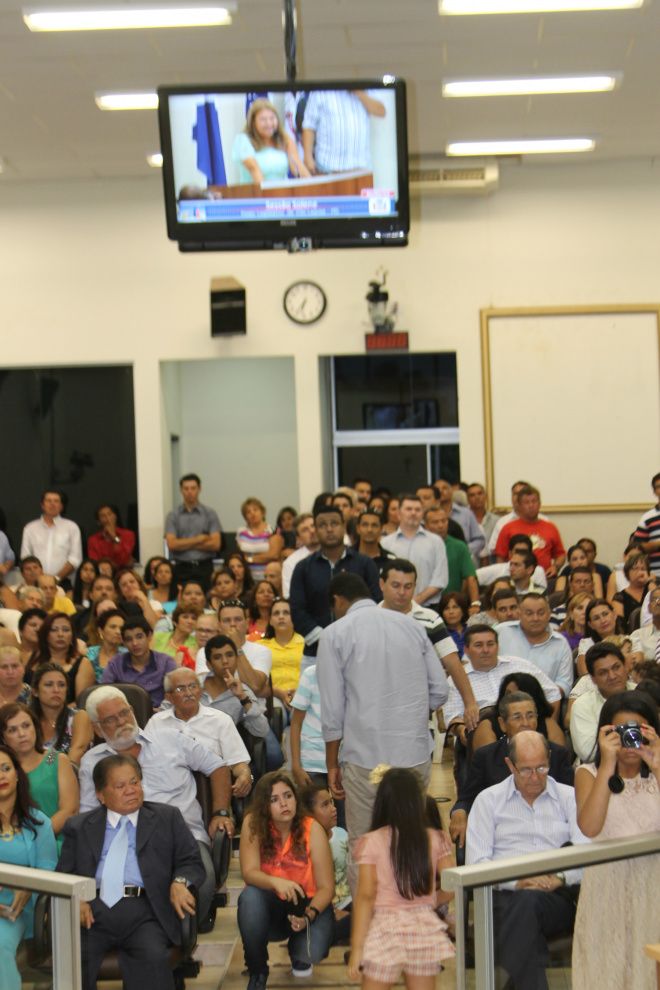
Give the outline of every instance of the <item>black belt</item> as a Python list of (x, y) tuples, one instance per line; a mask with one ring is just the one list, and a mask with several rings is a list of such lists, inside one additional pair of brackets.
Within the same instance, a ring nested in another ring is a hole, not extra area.
[(202, 560), (173, 560), (176, 565), (184, 566), (199, 567), (204, 565), (208, 565), (213, 563), (213, 558), (210, 558)]
[[(135, 885), (124, 885), (123, 891), (124, 889), (123, 898), (133, 898), (146, 897), (146, 889)], [(100, 897), (100, 889), (97, 889), (97, 897)]]

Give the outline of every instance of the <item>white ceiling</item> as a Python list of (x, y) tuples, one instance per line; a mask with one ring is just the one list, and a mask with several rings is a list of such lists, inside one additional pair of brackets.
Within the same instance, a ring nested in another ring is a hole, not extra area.
[[(598, 140), (596, 151), (571, 158), (575, 160), (651, 158), (660, 154), (660, 0), (649, 0), (637, 11), (470, 17), (439, 17), (436, 0), (298, 0), (298, 78), (357, 78), (393, 73), (408, 81), (409, 147), (414, 154), (440, 154), (449, 141), (498, 138), (595, 136)], [(151, 91), (161, 84), (283, 80), (282, 0), (239, 0), (232, 27), (210, 28), (32, 34), (25, 26), (16, 0), (0, 0), (0, 152), (5, 166), (0, 182), (39, 180), (48, 178), (139, 177), (150, 172), (145, 155), (159, 148), (156, 111), (101, 112), (93, 102), (96, 91)], [(442, 78), (600, 73), (623, 72), (623, 84), (612, 93), (564, 96), (442, 99)], [(42, 6), (64, 9), (75, 5), (50, 1)], [(542, 160), (565, 161), (567, 156), (543, 156)], [(103, 7), (100, 0), (85, 5)]]

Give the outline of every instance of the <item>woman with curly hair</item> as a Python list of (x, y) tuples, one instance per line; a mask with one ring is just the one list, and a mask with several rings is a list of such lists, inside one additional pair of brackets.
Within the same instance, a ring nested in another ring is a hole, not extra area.
[(277, 771), (264, 775), (256, 784), (252, 802), (243, 822), (240, 843), (240, 867), (246, 886), (238, 900), (238, 922), (244, 948), (245, 963), (249, 973), (248, 990), (264, 990), (268, 976), (268, 941), (287, 939), (294, 977), (311, 976), (313, 965), (327, 956), (333, 937), (334, 913), (332, 903), (334, 892), (334, 867), (329, 842), (322, 826), (299, 806), (295, 785), (286, 773)]

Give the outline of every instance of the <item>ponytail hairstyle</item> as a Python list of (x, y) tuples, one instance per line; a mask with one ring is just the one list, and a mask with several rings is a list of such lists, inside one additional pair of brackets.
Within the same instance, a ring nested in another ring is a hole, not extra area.
[(392, 835), (390, 858), (398, 889), (402, 897), (408, 900), (431, 893), (433, 889), (429, 842), (427, 831), (425, 797), (422, 791), (420, 779), (414, 771), (402, 768), (392, 768), (385, 773), (377, 790), (370, 831), (390, 827)]

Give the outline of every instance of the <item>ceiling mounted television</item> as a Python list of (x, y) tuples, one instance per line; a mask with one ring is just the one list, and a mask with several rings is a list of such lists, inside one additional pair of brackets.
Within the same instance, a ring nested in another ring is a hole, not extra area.
[(294, 251), (320, 247), (406, 246), (409, 227), (408, 173), (405, 82), (391, 75), (375, 80), (159, 87), (159, 118), (168, 237), (178, 242), (180, 251), (286, 249)]

